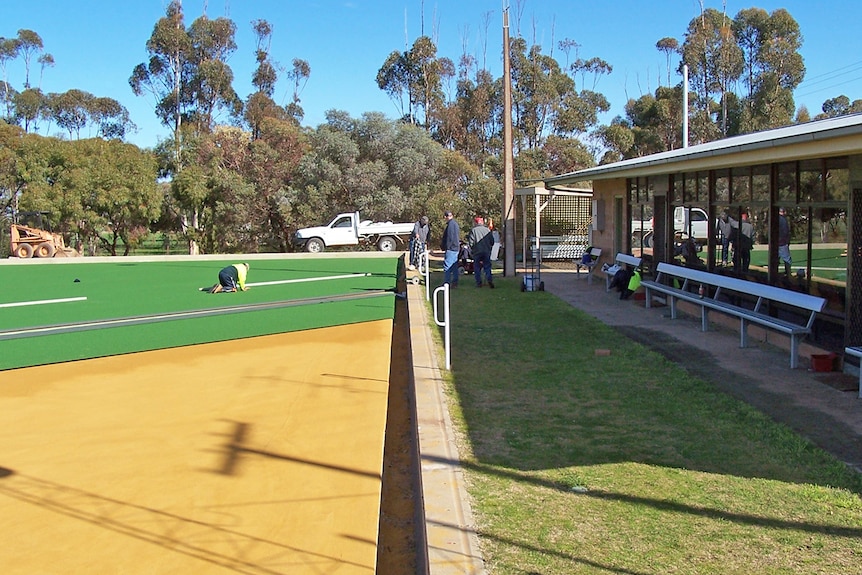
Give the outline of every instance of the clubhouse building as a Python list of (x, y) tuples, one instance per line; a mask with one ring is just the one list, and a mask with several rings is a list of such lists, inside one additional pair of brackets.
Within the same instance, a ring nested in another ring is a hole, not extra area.
[[(703, 246), (699, 257), (709, 271), (817, 295), (827, 300), (826, 308), (818, 317), (810, 343), (818, 348), (842, 354), (845, 346), (862, 346), (862, 113), (749, 134), (613, 163), (545, 179), (547, 189), (593, 188), (591, 245), (602, 248), (602, 260), (611, 263), (617, 252), (642, 255), (652, 268), (657, 262), (673, 262), (681, 240), (690, 234)], [(753, 227), (750, 265), (743, 271), (738, 253), (731, 254), (724, 264), (722, 234), (717, 224), (724, 213), (737, 222), (746, 216)], [(784, 208), (789, 225), (792, 262), (788, 267), (779, 258), (779, 209)], [(693, 231), (699, 218), (701, 230), (708, 229), (707, 237), (698, 237)], [(641, 222), (651, 222), (649, 234), (644, 232)]]

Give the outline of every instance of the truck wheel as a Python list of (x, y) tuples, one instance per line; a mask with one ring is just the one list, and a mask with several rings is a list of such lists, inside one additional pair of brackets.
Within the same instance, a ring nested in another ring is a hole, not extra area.
[(325, 245), (323, 241), (319, 238), (312, 238), (307, 241), (305, 247), (305, 251), (309, 253), (319, 253), (324, 251)]
[(390, 252), (396, 249), (396, 241), (394, 237), (388, 236), (384, 236), (379, 239), (377, 243), (377, 247), (379, 251), (386, 252)]
[(56, 251), (55, 247), (52, 243), (48, 242), (43, 242), (37, 246), (34, 252), (34, 256), (41, 258), (50, 258), (54, 256)]
[(642, 242), (642, 247), (649, 248), (654, 248), (654, 235), (653, 231), (649, 231), (643, 235)]
[(14, 251), (14, 255), (21, 259), (31, 258), (33, 254), (33, 249), (32, 245), (25, 243), (21, 243)]

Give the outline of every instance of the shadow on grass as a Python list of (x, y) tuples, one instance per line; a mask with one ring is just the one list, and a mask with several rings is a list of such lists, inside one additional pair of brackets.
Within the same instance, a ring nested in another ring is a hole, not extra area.
[[(612, 501), (650, 508), (658, 511), (682, 514), (709, 519), (724, 521), (740, 525), (851, 538), (862, 538), (862, 528), (858, 528), (793, 521), (730, 512), (720, 509), (688, 505), (673, 501), (631, 495), (600, 490), (573, 491), (570, 486), (488, 465), (466, 461), (455, 461), (433, 456), (424, 455), (422, 461), (464, 468), (473, 472), (499, 477), (517, 483), (526, 484), (568, 494), (572, 497), (588, 497), (608, 501)], [(489, 535), (482, 532), (483, 537)]]
[[(859, 440), (849, 427), (827, 415), (758, 389), (757, 382), (720, 369), (712, 356), (671, 337), (646, 330), (614, 329), (546, 293), (519, 294), (518, 278), (499, 279), (497, 290), (457, 290), (452, 299), (452, 384), (457, 392), (461, 417), (476, 459), (486, 464), (504, 466), (524, 471), (631, 462), (739, 477), (761, 478), (799, 484), (810, 483), (862, 493), (862, 476), (844, 465)], [(615, 351), (608, 357), (596, 357), (593, 350), (606, 347)], [(815, 421), (808, 433), (804, 426)]]
[[(535, 554), (551, 556), (589, 567), (602, 570), (602, 572), (612, 573), (616, 573), (624, 575), (651, 575), (651, 572), (641, 571), (634, 571), (629, 569), (614, 567), (610, 565), (601, 563), (567, 553), (552, 549), (541, 548), (529, 542), (503, 537), (481, 530), (477, 533), (485, 539), (492, 540), (508, 546), (517, 547)], [(429, 520), (428, 523), (443, 527), (467, 531), (463, 527), (453, 524)], [(542, 575), (539, 571), (527, 571), (523, 575)]]

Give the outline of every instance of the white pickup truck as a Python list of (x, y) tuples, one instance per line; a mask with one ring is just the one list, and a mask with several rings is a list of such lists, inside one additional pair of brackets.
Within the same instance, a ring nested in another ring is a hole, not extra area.
[(300, 229), (295, 232), (293, 242), (295, 246), (307, 252), (318, 253), (329, 247), (369, 244), (376, 245), (378, 250), (386, 252), (395, 250), (399, 243), (406, 246), (415, 223), (373, 222), (369, 220), (361, 221), (359, 211), (339, 214), (327, 225)]
[[(706, 244), (711, 233), (707, 212), (699, 207), (686, 208), (679, 206), (674, 208), (673, 223), (675, 232), (692, 236), (698, 244)], [(644, 221), (632, 220), (632, 232), (635, 237), (643, 234), (643, 247), (652, 247), (653, 220)]]

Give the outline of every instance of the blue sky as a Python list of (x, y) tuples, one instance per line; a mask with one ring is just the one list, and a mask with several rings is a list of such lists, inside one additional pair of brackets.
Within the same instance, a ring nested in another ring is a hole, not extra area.
[[(400, 110), (376, 85), (376, 73), (392, 50), (402, 51), (423, 32), (436, 40), (439, 54), (456, 62), (465, 49), (499, 76), (502, 68), (502, 6), (509, 4), (511, 35), (520, 34), (563, 62), (566, 56), (553, 46), (566, 37), (578, 43), (580, 58), (599, 57), (613, 65), (613, 73), (601, 78), (596, 88), (610, 99), (612, 110), (601, 118), (603, 124), (624, 113), (624, 103), (668, 83), (665, 56), (654, 47), (661, 37), (676, 37), (681, 43), (689, 22), (701, 12), (700, 0), (619, 0), (612, 2), (562, 0), (395, 0), (183, 0), (187, 26), (205, 10), (210, 18), (228, 16), (237, 24), (237, 50), (229, 61), (235, 76), (234, 88), (243, 99), (253, 91), (249, 80), (255, 65), (252, 20), (265, 19), (273, 26), (272, 59), (288, 68), (295, 57), (308, 61), (312, 74), (301, 96), (306, 125), (318, 126), (329, 109), (345, 110), (356, 118), (366, 111), (379, 111), (395, 119)], [(134, 96), (127, 82), (135, 65), (147, 60), (145, 45), (157, 20), (164, 15), (168, 0), (26, 0), (5, 0), (0, 28), (1, 37), (14, 37), (20, 28), (35, 30), (43, 39), (45, 50), (54, 57), (55, 66), (46, 70), (40, 86), (46, 92), (60, 92), (75, 88), (116, 99), (127, 108), (138, 129), (128, 140), (148, 148), (170, 133), (155, 118), (152, 98)], [(811, 0), (755, 1), (726, 0), (726, 11), (731, 18), (742, 8), (787, 9), (799, 24), (805, 40), (801, 50), (807, 70), (805, 82), (796, 90), (796, 104), (805, 104), (812, 115), (818, 114), (824, 100), (843, 94), (853, 100), (862, 98), (862, 37), (857, 28), (862, 19), (862, 3), (858, 0), (833, 0), (822, 3)], [(20, 89), (25, 69), (20, 61), (8, 67), (9, 82)], [(287, 104), (293, 89), (286, 79), (279, 84), (274, 99)], [(722, 9), (722, 0), (702, 0), (706, 8)], [(31, 71), (31, 84), (38, 85), (39, 70)], [(681, 80), (672, 74), (672, 84)]]

